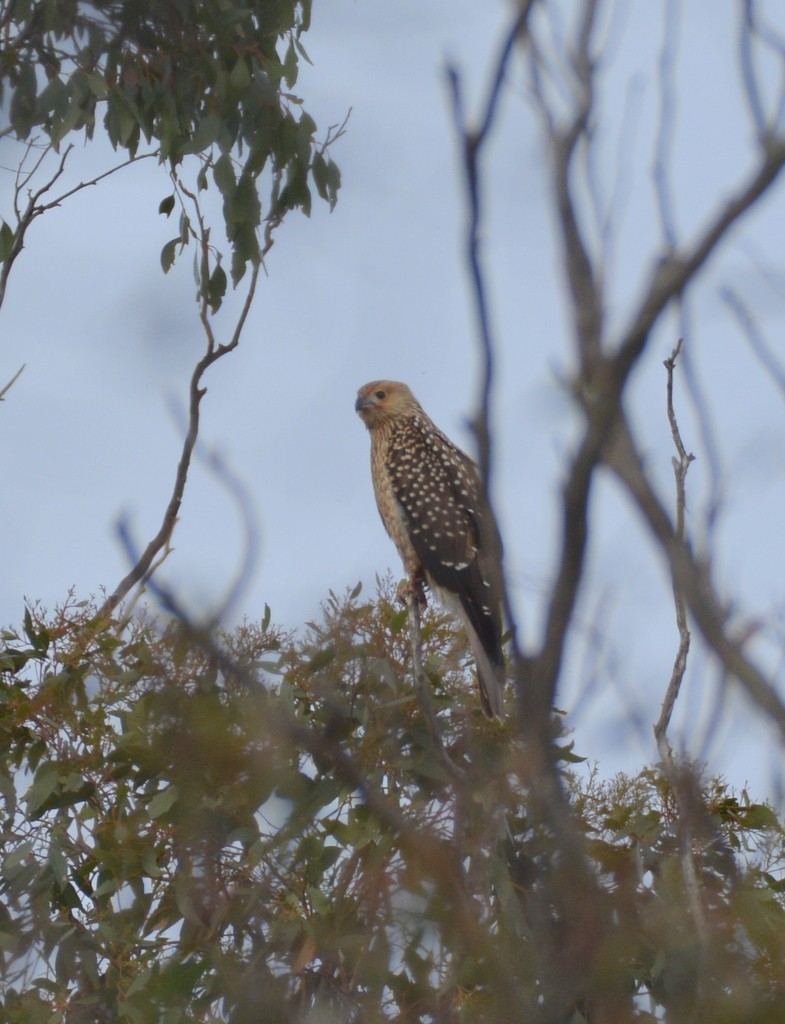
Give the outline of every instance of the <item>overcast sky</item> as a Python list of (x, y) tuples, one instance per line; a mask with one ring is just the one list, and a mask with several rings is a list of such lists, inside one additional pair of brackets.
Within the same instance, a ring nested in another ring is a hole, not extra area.
[[(297, 90), (322, 130), (351, 113), (348, 133), (332, 151), (344, 178), (334, 214), (316, 204), (310, 221), (295, 213), (279, 232), (239, 350), (210, 370), (200, 435), (248, 489), (260, 535), (259, 559), (241, 610), (258, 617), (268, 602), (277, 621), (294, 626), (315, 615), (328, 588), (340, 591), (399, 565), (377, 516), (370, 486), (367, 433), (352, 409), (357, 386), (380, 376), (406, 380), (439, 425), (467, 450), (476, 391), (477, 345), (462, 250), (464, 208), (445, 79), (448, 60), (460, 70), (470, 109), (475, 109), (506, 21), (506, 3), (462, 0), (320, 0), (305, 43), (315, 67), (303, 66)], [(181, 442), (188, 375), (203, 346), (188, 255), (164, 278), (157, 254), (174, 232), (156, 208), (169, 189), (164, 171), (147, 161), (75, 197), (36, 222), (13, 273), (0, 319), (0, 383), (26, 363), (25, 373), (3, 404), (0, 503), (4, 526), (0, 620), (19, 623), (25, 598), (53, 606), (73, 587), (79, 597), (114, 587), (128, 567), (115, 528), (122, 515), (141, 545), (156, 531), (171, 488)], [(499, 352), (497, 497), (504, 530), (508, 572), (526, 640), (536, 638), (554, 564), (560, 476), (576, 427), (561, 381), (572, 365), (566, 303), (547, 179), (547, 155), (521, 74), (507, 88), (486, 166), (485, 251)], [(785, 194), (781, 186), (745, 223), (703, 275), (690, 301), (688, 341), (723, 461), (724, 486), (716, 562), (720, 581), (754, 618), (785, 621), (782, 526), (785, 515), (785, 405), (720, 301), (720, 287), (731, 283), (754, 309), (773, 349), (783, 353)], [(655, 758), (651, 733), (677, 644), (668, 577), (636, 519), (609, 479), (603, 480), (593, 499), (590, 571), (560, 704), (571, 712), (578, 750), (611, 769)], [(606, 4), (597, 128), (598, 181), (613, 215), (606, 268), (609, 324), (618, 326), (638, 296), (661, 243), (651, 173), (658, 112), (657, 72), (664, 4)], [(694, 0), (681, 16), (676, 49), (676, 122), (670, 168), (679, 237), (691, 239), (750, 165), (752, 131), (740, 89), (733, 0)], [(202, 464), (192, 470), (165, 577), (199, 610), (220, 602), (243, 554), (239, 517), (230, 498)], [(751, 778), (773, 792), (783, 754), (769, 729), (732, 697), (706, 742), (706, 722), (722, 688), (696, 653), (675, 719), (675, 738), (740, 784)], [(663, 496), (672, 493), (671, 442), (665, 414), (664, 360), (680, 334), (671, 317), (660, 323), (631, 391), (634, 423)], [(699, 528), (706, 505), (709, 461), (681, 380), (676, 383), (684, 441), (698, 457), (689, 474), (691, 528)], [(111, 158), (103, 146), (73, 152), (68, 180), (89, 178)], [(595, 682), (587, 656), (596, 624), (605, 636)], [(757, 653), (769, 666), (777, 665), (777, 645), (760, 643)], [(229, 301), (219, 320), (229, 330), (237, 305)], [(0, 201), (7, 208), (13, 179), (6, 171)], [(9, 165), (16, 151), (3, 141), (0, 162)]]

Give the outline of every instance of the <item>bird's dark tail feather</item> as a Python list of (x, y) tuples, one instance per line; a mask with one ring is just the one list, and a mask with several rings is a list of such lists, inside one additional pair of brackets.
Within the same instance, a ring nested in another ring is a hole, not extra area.
[(506, 669), (500, 647), (497, 655), (502, 659), (495, 657), (493, 661), (471, 625), (467, 623), (467, 629), (477, 669), (479, 686), (479, 692), (484, 713), (491, 718), (504, 718), (503, 691), (506, 676)]

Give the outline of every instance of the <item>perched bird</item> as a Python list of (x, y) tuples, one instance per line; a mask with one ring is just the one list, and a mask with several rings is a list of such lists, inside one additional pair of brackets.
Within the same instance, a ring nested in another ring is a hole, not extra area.
[(488, 717), (502, 717), (505, 672), (500, 601), (494, 597), (489, 562), (500, 549), (494, 525), (485, 511), (482, 488), (475, 463), (434, 425), (405, 383), (383, 380), (369, 383), (359, 389), (355, 408), (371, 434), (371, 468), (375, 498), (384, 526), (397, 547), (412, 586), (421, 591), (423, 578), (444, 605), (457, 615), (465, 627), (476, 662), (482, 707)]

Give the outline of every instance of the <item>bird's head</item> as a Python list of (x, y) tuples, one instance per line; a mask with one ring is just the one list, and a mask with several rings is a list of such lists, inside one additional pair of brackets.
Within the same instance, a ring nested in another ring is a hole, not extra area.
[(368, 383), (359, 389), (354, 408), (369, 430), (373, 430), (384, 423), (398, 417), (420, 411), (420, 406), (407, 385), (400, 382), (385, 380), (379, 380)]

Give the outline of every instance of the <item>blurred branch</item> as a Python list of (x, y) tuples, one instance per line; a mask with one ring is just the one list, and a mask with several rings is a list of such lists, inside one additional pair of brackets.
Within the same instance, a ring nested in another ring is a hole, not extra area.
[(604, 371), (601, 353), (602, 309), (601, 289), (581, 228), (570, 184), (573, 164), (579, 142), (588, 139), (590, 117), (594, 103), (594, 64), (591, 54), (591, 41), (598, 9), (596, 0), (588, 0), (583, 7), (575, 43), (570, 52), (577, 90), (573, 111), (565, 127), (559, 128), (534, 61), (534, 94), (552, 152), (555, 200), (561, 231), (565, 270), (571, 296), (577, 354), (581, 369), (576, 387), (587, 418), (585, 434), (571, 463), (562, 492), (561, 549), (540, 652), (531, 661), (528, 674), (529, 700), (535, 700), (534, 717), (543, 722), (554, 702), (568, 632), (574, 612), (583, 571), (587, 540), (587, 512), (594, 471), (600, 461), (602, 448), (614, 415), (613, 405), (606, 406), (599, 399), (602, 389), (596, 376)]
[[(231, 472), (224, 460), (215, 452), (206, 449), (197, 439), (193, 454), (200, 461), (205, 464), (208, 470), (227, 491), (239, 513), (242, 525), (243, 549), (234, 578), (230, 582), (225, 595), (202, 627), (206, 630), (216, 629), (230, 618), (232, 611), (245, 591), (257, 562), (258, 540), (254, 514), (250, 497), (241, 480)], [(171, 536), (147, 570), (146, 579), (152, 577), (173, 550), (170, 545)], [(117, 530), (125, 551), (134, 549), (128, 522), (123, 519), (118, 523)], [(137, 594), (123, 607), (123, 621), (129, 621), (133, 607), (144, 589), (143, 585)], [(137, 550), (133, 563), (138, 563), (139, 555)]]
[(755, 0), (744, 0), (739, 6), (741, 16), (738, 36), (739, 44), (739, 56), (745, 95), (757, 134), (758, 138), (763, 138), (766, 132), (766, 120), (754, 66), (753, 49), (753, 34), (755, 30)]
[(591, 53), (591, 40), (598, 10), (598, 0), (585, 0), (575, 46), (572, 53), (573, 70), (577, 80), (578, 90), (572, 117), (566, 127), (561, 129), (552, 126), (550, 140), (554, 162), (553, 176), (564, 251), (564, 261), (575, 317), (576, 341), (584, 376), (589, 378), (599, 357), (602, 322), (601, 293), (587, 243), (584, 239), (570, 184), (572, 166), (578, 145), (583, 140), (589, 141), (590, 118), (594, 105), (594, 60)]
[(0, 401), (4, 400), (6, 395), (20, 377), (24, 370), (26, 364), (23, 364), (10, 380), (0, 389)]
[(478, 446), (478, 462), (487, 513), (483, 518), (483, 545), (493, 556), (489, 559), (493, 592), (503, 605), (510, 633), (509, 647), (516, 674), (520, 674), (522, 658), (518, 645), (516, 624), (502, 567), (502, 549), (498, 524), (491, 497), (492, 456), (491, 415), (491, 399), (494, 371), (494, 343), (480, 247), (480, 230), (482, 215), (481, 157), (498, 111), (503, 84), (518, 41), (525, 37), (529, 16), (535, 0), (523, 0), (505, 35), (491, 75), (491, 84), (476, 128), (470, 128), (465, 113), (461, 78), (456, 68), (448, 67), (447, 72), (452, 101), (454, 127), (460, 144), (468, 215), (466, 231), (466, 253), (480, 341), (481, 367), (478, 408), (473, 424)]
[[(785, 112), (785, 38), (771, 25), (766, 22), (763, 7), (757, 0), (743, 0), (739, 6), (740, 20), (738, 37), (739, 43), (739, 60), (745, 97), (759, 139), (764, 139), (769, 134), (783, 131)], [(779, 64), (780, 82), (779, 95), (770, 102), (771, 112), (767, 117), (765, 100), (761, 87), (767, 84), (770, 76), (761, 74), (756, 66), (755, 55), (756, 44), (766, 56)]]
[(480, 229), (482, 209), (480, 158), (497, 114), (502, 88), (516, 43), (524, 36), (530, 12), (534, 5), (534, 0), (526, 0), (521, 6), (504, 38), (492, 75), (491, 85), (477, 127), (470, 129), (465, 112), (461, 79), (456, 67), (448, 66), (447, 75), (451, 93), (454, 125), (460, 143), (468, 210), (468, 221), (466, 233), (467, 256), (480, 341), (482, 364), (479, 409), (474, 425), (478, 446), (480, 473), (487, 490), (490, 485), (491, 465), (490, 408), (494, 366), (494, 347), (486, 289), (483, 276), (480, 249)]
[[(610, 923), (604, 899), (587, 859), (584, 839), (573, 816), (558, 769), (552, 734), (551, 710), (568, 630), (576, 600), (586, 542), (586, 512), (592, 473), (599, 462), (609, 424), (590, 414), (586, 438), (574, 460), (564, 493), (562, 552), (541, 649), (535, 657), (523, 659), (517, 644), (514, 616), (501, 564), (501, 546), (497, 538), (489, 491), (492, 468), (491, 400), (494, 366), (494, 346), (479, 242), (482, 213), (480, 159), (497, 111), (501, 87), (516, 43), (526, 35), (532, 3), (522, 3), (506, 34), (492, 74), (492, 83), (477, 129), (471, 131), (466, 120), (460, 79), (455, 69), (449, 69), (454, 121), (461, 147), (468, 211), (466, 249), (479, 332), (482, 364), (479, 409), (475, 422), (481, 475), (491, 516), (482, 541), (499, 556), (492, 560), (497, 575), (493, 583), (502, 599), (512, 634), (510, 646), (518, 688), (519, 721), (526, 744), (525, 778), (532, 820), (542, 822), (554, 837), (560, 862), (552, 877), (542, 879), (546, 906), (537, 925), (539, 938), (548, 942), (554, 912), (564, 926), (560, 949), (554, 952), (554, 971), (542, 984), (543, 1013), (551, 1020), (564, 1020), (584, 995), (588, 967)], [(557, 196), (580, 348), (586, 375), (598, 360), (602, 309), (589, 255), (583, 241), (569, 186), (570, 167), (578, 142), (586, 132), (593, 100), (590, 40), (598, 3), (591, 0), (585, 6), (574, 63), (581, 86), (581, 99), (571, 124), (563, 133), (551, 133), (556, 162)]]
[(693, 244), (682, 254), (662, 261), (652, 276), (639, 305), (622, 337), (617, 353), (613, 359), (613, 390), (620, 396), (628, 375), (645, 348), (651, 330), (668, 304), (682, 293), (736, 223), (774, 183), (785, 165), (785, 136), (769, 137), (762, 145), (757, 168), (726, 202), (718, 214)]
[(744, 337), (755, 355), (770, 376), (772, 380), (785, 398), (785, 368), (768, 346), (751, 312), (737, 292), (728, 285), (720, 289), (720, 296), (722, 300), (728, 307), (737, 321)]
[(248, 587), (258, 559), (258, 537), (255, 516), (250, 496), (242, 480), (230, 470), (225, 461), (215, 451), (205, 451), (197, 445), (196, 453), (206, 463), (208, 468), (228, 492), (240, 514), (242, 525), (243, 549), (234, 578), (230, 583), (225, 596), (214, 612), (208, 624), (208, 628), (217, 628), (228, 620)]
[(658, 64), (658, 84), (659, 104), (657, 130), (655, 146), (654, 179), (659, 217), (666, 251), (669, 255), (676, 251), (677, 238), (669, 175), (670, 160), (676, 122), (676, 111), (674, 81), (674, 53), (676, 45), (675, 37), (678, 24), (676, 0), (665, 0), (663, 38)]

